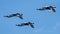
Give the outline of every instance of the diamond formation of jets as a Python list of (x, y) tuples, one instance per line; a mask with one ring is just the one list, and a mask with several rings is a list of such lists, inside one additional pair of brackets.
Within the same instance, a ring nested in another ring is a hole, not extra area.
[(53, 10), (51, 11), (55, 12), (55, 8), (57, 7), (51, 6), (46, 6), (44, 7), (36, 9), (41, 11), (46, 10)]
[(35, 23), (27, 22), (26, 23), (16, 24), (16, 26), (29, 26), (33, 28), (34, 28), (34, 25), (33, 24)]
[(20, 18), (21, 19), (23, 19), (22, 15), (24, 14), (15, 13), (17, 14), (12, 14), (7, 16), (3, 16), (9, 18), (16, 16)]

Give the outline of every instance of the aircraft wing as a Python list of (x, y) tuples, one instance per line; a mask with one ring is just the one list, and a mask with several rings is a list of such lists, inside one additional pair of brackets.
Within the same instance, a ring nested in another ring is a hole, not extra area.
[(55, 10), (56, 9), (52, 8), (52, 11), (55, 12)]
[(33, 24), (30, 24), (31, 27), (34, 28)]

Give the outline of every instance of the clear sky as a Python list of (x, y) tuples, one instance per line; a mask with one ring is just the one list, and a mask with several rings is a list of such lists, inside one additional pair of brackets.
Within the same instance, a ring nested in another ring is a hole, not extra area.
[[(60, 0), (0, 0), (0, 34), (60, 34)], [(51, 12), (47, 10), (45, 11), (38, 11), (35, 9), (40, 8), (46, 6), (47, 5), (48, 6), (52, 5), (50, 6), (56, 6), (56, 12)], [(35, 28), (34, 29), (28, 26), (27, 26), (23, 27), (25, 26), (21, 27), (17, 27), (16, 24), (27, 22), (29, 21), (32, 22), (36, 23), (34, 24)], [(22, 13), (23, 14), (23, 18), (25, 19), (22, 20), (17, 17), (7, 18), (3, 17), (3, 16), (12, 14), (16, 14), (14, 13)]]

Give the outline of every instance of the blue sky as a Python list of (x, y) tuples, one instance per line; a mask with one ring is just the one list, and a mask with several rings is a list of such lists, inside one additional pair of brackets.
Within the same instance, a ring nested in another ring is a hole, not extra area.
[[(60, 4), (59, 6), (60, 1), (59, 3), (60, 0), (0, 0), (0, 34), (60, 34), (60, 10), (59, 12), (60, 8)], [(47, 5), (48, 6), (53, 5), (51, 6), (56, 6), (56, 12), (54, 13), (55, 12), (46, 11), (48, 10), (44, 11), (37, 11), (36, 8), (40, 8), (46, 6)], [(28, 26), (24, 27), (17, 27), (16, 24), (27, 22), (29, 21), (32, 22), (36, 23), (34, 24), (35, 28), (34, 29)], [(8, 18), (3, 17), (3, 16), (12, 14), (16, 14), (14, 13), (22, 13), (23, 15), (24, 20), (23, 18), (23, 20), (19, 19), (18, 17)]]

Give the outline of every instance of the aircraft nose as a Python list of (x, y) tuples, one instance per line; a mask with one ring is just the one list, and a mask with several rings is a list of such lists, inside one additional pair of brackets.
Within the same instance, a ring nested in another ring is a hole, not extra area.
[(18, 26), (18, 24), (15, 25)]
[(16, 24), (16, 26), (19, 26), (19, 24)]
[(38, 10), (40, 9), (35, 9)]

